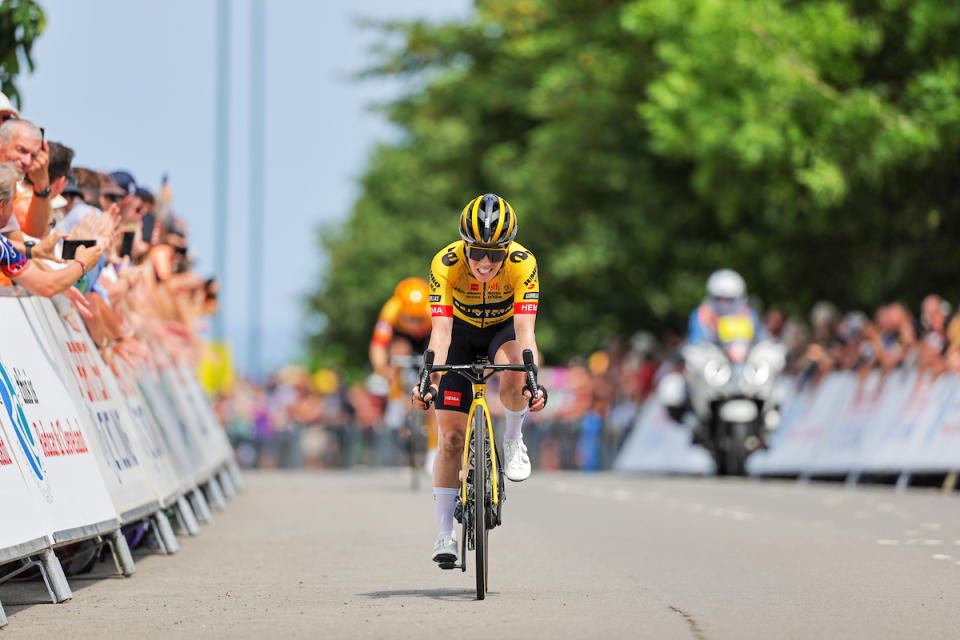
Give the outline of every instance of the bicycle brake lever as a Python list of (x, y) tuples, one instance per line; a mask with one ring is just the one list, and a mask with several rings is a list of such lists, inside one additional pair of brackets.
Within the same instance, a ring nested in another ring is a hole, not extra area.
[[(420, 398), (423, 399), (429, 390), (430, 376), (434, 361), (435, 355), (433, 350), (428, 349), (423, 353), (424, 361), (424, 366), (421, 374), (419, 386)], [(427, 402), (427, 407), (429, 408), (429, 402)]]
[(532, 406), (535, 400), (536, 394), (539, 387), (537, 380), (536, 367), (531, 349), (526, 349), (521, 352), (526, 370), (526, 376), (527, 382), (526, 387), (530, 390), (531, 396), (528, 402), (529, 406)]

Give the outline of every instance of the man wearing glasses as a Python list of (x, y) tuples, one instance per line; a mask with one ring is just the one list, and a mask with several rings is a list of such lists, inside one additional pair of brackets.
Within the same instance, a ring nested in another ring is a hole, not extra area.
[[(502, 198), (493, 194), (484, 194), (470, 201), (461, 213), (459, 229), (462, 240), (446, 246), (433, 258), (429, 280), (433, 328), (429, 346), (435, 353), (435, 364), (470, 364), (481, 354), (497, 364), (522, 364), (521, 350), (531, 349), (538, 363), (534, 329), (539, 297), (538, 269), (533, 254), (515, 241), (519, 222), (512, 207)], [(434, 466), (434, 495), (439, 537), (434, 547), (433, 560), (439, 563), (456, 562), (458, 549), (454, 534), (453, 518), (465, 437), (467, 415), (472, 399), (471, 384), (460, 376), (432, 374), (430, 392), (421, 400), (418, 387), (413, 390), (413, 402), (418, 409), (426, 409), (435, 400), (440, 433), (438, 454)], [(523, 390), (525, 380), (523, 372), (500, 372), (500, 397), (505, 413), (504, 452), (504, 473), (511, 481), (522, 481), (529, 477), (532, 468), (520, 433), (531, 392)], [(546, 391), (541, 385), (530, 407), (533, 412), (543, 409), (547, 399)]]

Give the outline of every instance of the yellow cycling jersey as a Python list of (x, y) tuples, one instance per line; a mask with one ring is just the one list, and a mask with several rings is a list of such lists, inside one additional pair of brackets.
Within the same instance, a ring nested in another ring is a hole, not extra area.
[(436, 254), (432, 262), (429, 277), (431, 312), (434, 317), (453, 317), (480, 328), (498, 324), (510, 319), (516, 314), (536, 314), (539, 300), (539, 284), (536, 260), (532, 253), (516, 242), (509, 244), (507, 257), (496, 276), (489, 282), (481, 283), (472, 274), (466, 260), (465, 243), (461, 240), (447, 246)]

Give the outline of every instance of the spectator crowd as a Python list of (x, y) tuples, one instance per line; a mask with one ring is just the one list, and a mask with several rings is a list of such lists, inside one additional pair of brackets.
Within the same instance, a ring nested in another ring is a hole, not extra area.
[[(47, 140), (47, 133), (56, 138), (56, 128), (44, 130), (23, 115), (0, 93), (0, 286), (48, 297), (62, 295), (77, 310), (107, 364), (115, 367), (118, 357), (135, 366), (162, 366), (151, 352), (168, 353), (176, 360), (196, 366), (204, 356), (203, 318), (216, 310), (216, 282), (199, 276), (191, 270), (187, 224), (172, 212), (172, 191), (167, 183), (154, 193), (126, 170), (107, 171), (74, 165), (75, 150), (68, 143)], [(70, 323), (77, 320), (65, 304), (59, 307)], [(152, 344), (165, 348), (152, 351)]]

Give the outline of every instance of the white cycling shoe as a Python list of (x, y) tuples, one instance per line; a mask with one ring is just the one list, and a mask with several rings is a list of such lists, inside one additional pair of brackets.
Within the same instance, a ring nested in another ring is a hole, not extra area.
[(438, 538), (434, 546), (432, 560), (439, 564), (452, 564), (457, 562), (458, 558), (458, 546), (455, 532), (451, 531), (449, 535), (443, 535)]
[(522, 440), (511, 442), (504, 442), (504, 472), (507, 478), (513, 481), (517, 482), (525, 480), (531, 476), (531, 466), (526, 447)]

